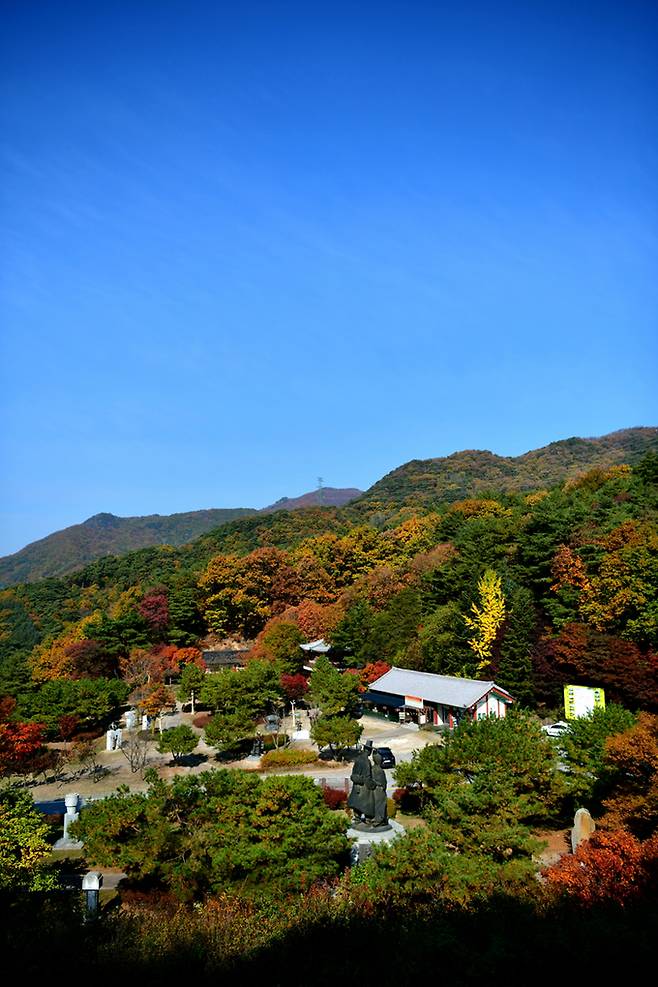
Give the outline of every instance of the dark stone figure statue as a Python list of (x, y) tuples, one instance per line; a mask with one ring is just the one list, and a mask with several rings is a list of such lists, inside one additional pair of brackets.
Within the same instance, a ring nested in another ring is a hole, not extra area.
[(387, 781), (385, 773), (382, 767), (382, 760), (381, 756), (378, 752), (374, 752), (373, 757), (373, 764), (371, 777), (374, 786), (373, 791), (373, 826), (384, 826), (388, 823), (387, 808), (387, 796), (386, 791)]
[(371, 820), (374, 815), (374, 784), (372, 778), (372, 767), (369, 757), (372, 746), (372, 741), (368, 741), (353, 763), (353, 767), (351, 775), (352, 788), (347, 801), (347, 805), (353, 812), (356, 823), (364, 819)]

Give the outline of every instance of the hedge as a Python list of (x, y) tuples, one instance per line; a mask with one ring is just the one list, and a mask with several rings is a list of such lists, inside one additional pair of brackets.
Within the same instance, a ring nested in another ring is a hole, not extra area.
[(279, 749), (270, 751), (264, 754), (261, 759), (261, 765), (265, 768), (269, 767), (290, 766), (314, 763), (318, 760), (318, 754), (316, 751), (306, 750)]

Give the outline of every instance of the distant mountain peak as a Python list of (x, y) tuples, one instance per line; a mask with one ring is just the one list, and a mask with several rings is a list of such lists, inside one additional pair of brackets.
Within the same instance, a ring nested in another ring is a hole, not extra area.
[(318, 506), (323, 507), (341, 507), (361, 496), (363, 491), (353, 488), (343, 488), (323, 487), (294, 498), (285, 497), (281, 498), (271, 505), (262, 509), (262, 514), (278, 510), (296, 510), (302, 508)]
[(121, 520), (123, 520), (117, 516), (108, 512), (101, 512), (90, 517), (83, 522), (84, 525), (93, 526), (99, 526), (112, 525)]
[(422, 460), (415, 459), (393, 470), (372, 486), (353, 506), (363, 515), (393, 502), (398, 506), (429, 507), (442, 502), (450, 502), (492, 491), (507, 492), (530, 490), (555, 485), (593, 468), (625, 463), (632, 465), (650, 450), (658, 450), (658, 428), (649, 426), (622, 429), (600, 437), (589, 438), (573, 437), (554, 441), (543, 447), (515, 456), (500, 456), (488, 450), (464, 450), (441, 457)]

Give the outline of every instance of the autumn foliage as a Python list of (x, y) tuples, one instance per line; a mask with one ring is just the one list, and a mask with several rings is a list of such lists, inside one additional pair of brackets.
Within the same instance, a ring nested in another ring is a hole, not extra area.
[(281, 687), (283, 692), (287, 699), (296, 702), (302, 699), (308, 691), (309, 686), (307, 677), (302, 674), (289, 674), (283, 673), (280, 678)]
[(609, 701), (626, 703), (632, 707), (640, 705), (650, 708), (658, 708), (658, 656), (651, 650), (644, 651), (634, 642), (601, 633), (583, 623), (567, 623), (558, 635), (542, 640), (536, 658), (545, 662), (545, 666), (559, 683), (589, 684), (595, 683), (604, 687)]
[(4, 698), (0, 706), (0, 715), (2, 719), (0, 723), (0, 775), (19, 774), (30, 771), (36, 763), (36, 759), (45, 751), (44, 744), (44, 730), (40, 724), (21, 722), (14, 722), (10, 720), (15, 704), (12, 700)]
[(389, 663), (380, 660), (367, 664), (364, 668), (359, 671), (359, 674), (363, 688), (366, 689), (369, 685), (392, 669)]
[(467, 642), (479, 660), (478, 671), (483, 670), (491, 657), (493, 646), (499, 630), (505, 618), (506, 607), (500, 578), (495, 571), (489, 569), (485, 571), (482, 577), (478, 582), (479, 604), (475, 603), (471, 605), (470, 614), (464, 615), (465, 624), (473, 633), (473, 637)]
[(643, 895), (658, 873), (658, 838), (654, 838), (643, 843), (627, 831), (617, 830), (610, 832), (595, 832), (589, 840), (580, 844), (575, 854), (565, 856), (555, 865), (544, 872), (545, 880), (551, 889), (572, 899), (583, 905), (590, 905), (604, 901), (622, 904)]
[(604, 803), (606, 810), (605, 823), (610, 826), (625, 826), (641, 837), (651, 836), (658, 831), (658, 716), (641, 713), (635, 726), (625, 732), (609, 737), (605, 744), (604, 758), (609, 794)]

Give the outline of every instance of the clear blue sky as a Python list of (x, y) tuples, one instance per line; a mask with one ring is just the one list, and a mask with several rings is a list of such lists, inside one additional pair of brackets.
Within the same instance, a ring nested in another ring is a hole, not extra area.
[(637, 424), (657, 424), (658, 9), (653, 2), (505, 2), (216, 2), (165, 0), (4, 0), (0, 157), (2, 172), (2, 554), (102, 510), (124, 515), (264, 504), (311, 489), (320, 474), (328, 485), (365, 487), (402, 462), (476, 447), (514, 455), (569, 435), (595, 435)]

